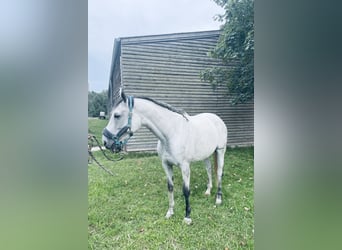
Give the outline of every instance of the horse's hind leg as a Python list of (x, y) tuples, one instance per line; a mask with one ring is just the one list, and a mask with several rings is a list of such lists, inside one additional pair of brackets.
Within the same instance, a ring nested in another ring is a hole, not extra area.
[(222, 203), (222, 176), (224, 163), (225, 149), (225, 148), (221, 149), (217, 149), (216, 153), (217, 159), (217, 187), (218, 189), (216, 197), (216, 204), (218, 205)]
[(205, 195), (210, 195), (212, 186), (212, 176), (211, 163), (209, 158), (208, 158), (204, 160), (206, 167), (208, 178), (207, 191), (206, 189)]
[(167, 177), (168, 196), (169, 198), (169, 208), (167, 212), (165, 217), (168, 218), (170, 218), (174, 213), (174, 199), (173, 186), (174, 188), (173, 179), (173, 165), (168, 162), (164, 160), (163, 159), (162, 164), (164, 169)]

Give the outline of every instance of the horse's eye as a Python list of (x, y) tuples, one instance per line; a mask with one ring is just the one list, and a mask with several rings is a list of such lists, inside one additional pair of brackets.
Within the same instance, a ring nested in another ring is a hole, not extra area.
[(120, 117), (120, 115), (118, 114), (114, 114), (114, 118), (117, 119), (121, 118)]

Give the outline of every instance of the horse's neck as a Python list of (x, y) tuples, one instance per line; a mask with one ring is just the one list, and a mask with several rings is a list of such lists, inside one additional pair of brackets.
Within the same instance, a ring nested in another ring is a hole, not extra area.
[(177, 131), (183, 127), (186, 121), (184, 117), (179, 114), (162, 107), (148, 100), (142, 99), (137, 98), (135, 107), (137, 112), (138, 112), (142, 119), (142, 125), (147, 127), (153, 133), (163, 142), (169, 140)]

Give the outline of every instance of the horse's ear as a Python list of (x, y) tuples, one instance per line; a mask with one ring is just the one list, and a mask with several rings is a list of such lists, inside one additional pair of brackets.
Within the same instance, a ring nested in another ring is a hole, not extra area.
[(120, 94), (122, 99), (126, 104), (127, 97), (124, 92), (122, 88), (120, 88)]

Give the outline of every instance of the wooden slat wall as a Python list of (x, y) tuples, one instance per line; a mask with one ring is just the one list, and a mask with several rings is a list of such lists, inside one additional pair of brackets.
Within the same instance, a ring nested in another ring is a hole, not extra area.
[[(121, 72), (121, 81), (127, 94), (148, 96), (168, 103), (176, 107), (186, 110), (191, 116), (203, 112), (210, 112), (215, 113), (221, 117), (227, 125), (228, 131), (228, 146), (240, 146), (253, 145), (254, 137), (254, 104), (251, 102), (242, 105), (232, 106), (229, 101), (225, 88), (221, 87), (214, 91), (208, 83), (201, 82), (199, 75), (201, 71), (211, 65), (221, 65), (219, 61), (212, 59), (207, 56), (208, 51), (216, 45), (219, 35), (219, 31), (210, 31), (206, 32), (198, 32), (151, 36), (121, 38), (121, 62), (120, 67), (115, 67), (111, 70)], [(156, 149), (157, 139), (151, 132), (144, 128), (136, 133), (131, 139), (127, 147), (127, 151), (153, 151)], [(121, 83), (111, 78), (114, 85), (111, 89), (117, 91)], [(115, 71), (110, 73), (115, 76)]]

